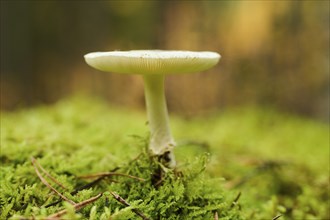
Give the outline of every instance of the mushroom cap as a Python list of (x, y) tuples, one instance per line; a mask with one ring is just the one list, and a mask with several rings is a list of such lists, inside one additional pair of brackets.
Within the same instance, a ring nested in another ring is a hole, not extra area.
[(101, 71), (126, 74), (175, 74), (201, 72), (208, 69), (217, 64), (221, 56), (215, 52), (204, 51), (200, 52), (190, 51), (152, 50), (133, 50), (131, 51), (122, 51), (100, 52), (95, 52), (87, 54), (84, 57), (87, 64)]

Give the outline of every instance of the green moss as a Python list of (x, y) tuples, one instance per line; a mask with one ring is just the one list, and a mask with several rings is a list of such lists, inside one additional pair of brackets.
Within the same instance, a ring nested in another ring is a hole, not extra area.
[[(137, 210), (152, 219), (214, 219), (214, 212), (218, 213), (219, 219), (271, 219), (281, 213), (281, 219), (329, 219), (328, 203), (329, 199), (329, 130), (328, 125), (267, 110), (252, 108), (228, 111), (205, 118), (199, 118), (188, 120), (172, 117), (173, 132), (178, 142), (178, 146), (175, 151), (178, 163), (177, 170), (169, 170), (163, 167), (146, 153), (147, 126), (144, 112), (133, 112), (108, 106), (98, 99), (75, 98), (63, 101), (54, 106), (37, 108), (11, 113), (1, 113), (1, 145), (0, 202), (1, 218), (35, 217), (45, 217), (64, 209), (68, 210), (65, 219), (138, 219)], [(52, 183), (56, 189), (75, 202), (80, 202), (102, 193), (102, 197), (75, 213), (72, 205), (66, 202), (61, 202), (55, 205), (46, 206), (57, 201), (59, 197), (50, 191), (38, 178), (31, 163), (31, 157), (35, 158), (48, 172), (66, 187), (66, 190)], [(72, 195), (70, 192), (93, 181), (93, 179), (83, 179), (78, 176), (109, 171), (116, 168), (117, 173), (133, 175), (145, 179), (143, 182), (122, 176), (112, 176), (103, 179), (92, 186)], [(114, 199), (110, 192), (115, 192), (131, 204), (128, 208)], [(237, 202), (234, 201), (240, 191), (241, 195)]]

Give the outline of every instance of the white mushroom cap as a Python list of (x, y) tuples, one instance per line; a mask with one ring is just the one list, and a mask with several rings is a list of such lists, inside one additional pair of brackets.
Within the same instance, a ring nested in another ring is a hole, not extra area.
[(84, 56), (87, 63), (91, 66), (102, 71), (127, 74), (172, 74), (191, 73), (203, 71), (213, 67), (219, 60), (221, 56), (218, 53), (205, 51), (201, 52), (185, 51), (148, 50), (133, 50), (130, 51), (95, 52), (87, 54)]

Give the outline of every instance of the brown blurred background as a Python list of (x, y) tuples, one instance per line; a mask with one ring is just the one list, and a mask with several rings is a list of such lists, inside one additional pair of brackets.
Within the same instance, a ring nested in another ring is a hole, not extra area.
[(235, 106), (252, 105), (270, 106), (285, 111), (308, 116), (325, 121), (329, 120), (329, 1), (147, 1), (13, 1), (1, 0), (1, 110), (8, 110), (48, 103), (53, 103), (62, 98), (79, 93), (106, 98), (110, 103), (136, 108), (144, 108), (143, 84), (140, 76), (107, 74), (94, 70), (85, 64), (83, 55), (89, 52), (100, 51), (142, 49), (199, 50), (217, 51), (223, 56), (218, 66), (204, 73), (168, 77), (166, 83), (168, 103), (170, 111), (185, 115), (202, 114)]

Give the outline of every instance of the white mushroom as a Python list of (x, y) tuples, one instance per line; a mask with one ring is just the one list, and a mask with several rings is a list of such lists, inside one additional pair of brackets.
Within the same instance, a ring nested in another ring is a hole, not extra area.
[(146, 105), (150, 130), (150, 137), (149, 148), (152, 154), (158, 156), (160, 159), (165, 160), (167, 166), (174, 167), (176, 163), (174, 158), (173, 149), (176, 145), (171, 133), (169, 124), (168, 115), (164, 91), (164, 77), (168, 74), (178, 74), (200, 72), (208, 69), (216, 65), (220, 58), (220, 54), (213, 52), (172, 51), (154, 50), (135, 50), (131, 51), (96, 52), (85, 55), (86, 62), (91, 66), (99, 70), (109, 72), (125, 74), (139, 74), (143, 75), (145, 90)]

